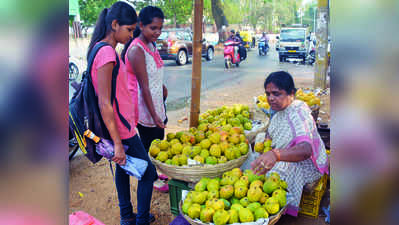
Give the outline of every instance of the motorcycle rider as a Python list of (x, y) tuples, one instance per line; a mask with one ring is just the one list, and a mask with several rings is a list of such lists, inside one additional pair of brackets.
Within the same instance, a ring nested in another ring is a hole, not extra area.
[(245, 49), (244, 44), (245, 44), (241, 36), (240, 35), (239, 31), (237, 31), (236, 34), (237, 41), (238, 39), (240, 43), (238, 51), (240, 55), (241, 59), (240, 60), (242, 61), (246, 59), (247, 55), (246, 48)]
[(267, 36), (267, 34), (268, 33), (264, 32), (263, 31), (262, 36), (259, 41), (261, 42), (261, 41), (265, 42), (265, 47), (268, 48), (269, 48), (269, 47), (268, 43), (269, 39)]
[[(231, 30), (230, 33), (230, 35), (228, 39), (226, 40), (230, 41), (228, 40), (235, 42), (241, 43), (241, 41), (236, 35), (235, 31), (233, 30)], [(238, 51), (239, 47), (238, 46), (234, 46), (234, 54), (236, 55)]]

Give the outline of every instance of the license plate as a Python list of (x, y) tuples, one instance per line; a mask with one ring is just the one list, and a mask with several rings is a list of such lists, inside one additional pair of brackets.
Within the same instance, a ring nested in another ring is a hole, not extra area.
[(297, 50), (288, 50), (288, 52), (293, 53), (297, 52), (295, 51)]

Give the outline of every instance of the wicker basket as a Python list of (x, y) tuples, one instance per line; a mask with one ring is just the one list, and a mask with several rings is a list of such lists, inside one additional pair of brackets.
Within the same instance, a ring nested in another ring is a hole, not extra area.
[(222, 164), (210, 165), (204, 164), (206, 165), (195, 165), (179, 166), (169, 165), (156, 160), (149, 154), (149, 156), (152, 162), (160, 172), (172, 178), (192, 183), (198, 182), (202, 177), (206, 177), (213, 178), (219, 177), (225, 172), (233, 169), (234, 168), (239, 168), (246, 160), (249, 154), (250, 148), (248, 154), (244, 155), (237, 159), (232, 160)]
[[(180, 212), (187, 221), (192, 225), (209, 225), (209, 223), (204, 223), (201, 221), (191, 219), (191, 218), (183, 213), (182, 208), (183, 201), (180, 201), (179, 206), (179, 208)], [(286, 206), (282, 208), (278, 213), (274, 215), (269, 217), (269, 221), (268, 225), (272, 225), (276, 224), (281, 217), (285, 212), (286, 210)]]

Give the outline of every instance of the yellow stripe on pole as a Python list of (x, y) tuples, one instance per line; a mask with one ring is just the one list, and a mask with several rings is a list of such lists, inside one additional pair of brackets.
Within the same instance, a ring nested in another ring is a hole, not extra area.
[(327, 7), (328, 4), (328, 0), (318, 0), (318, 7)]

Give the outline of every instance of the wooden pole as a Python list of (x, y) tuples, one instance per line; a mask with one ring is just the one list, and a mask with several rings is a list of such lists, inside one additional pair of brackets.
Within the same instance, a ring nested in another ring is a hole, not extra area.
[(316, 31), (317, 46), (316, 47), (316, 60), (315, 65), (314, 84), (314, 88), (320, 88), (325, 89), (327, 84), (327, 77), (328, 57), (327, 53), (328, 41), (328, 32), (329, 10), (329, 4), (328, 0), (318, 0), (317, 20)]
[(203, 0), (195, 0), (194, 13), (194, 26), (193, 49), (193, 56), (192, 77), (191, 100), (190, 123), (190, 127), (194, 127), (198, 126), (198, 120), (200, 112), (200, 104), (201, 82), (201, 64), (202, 58), (201, 54), (202, 48), (202, 29), (203, 7)]

